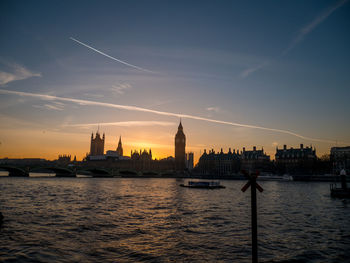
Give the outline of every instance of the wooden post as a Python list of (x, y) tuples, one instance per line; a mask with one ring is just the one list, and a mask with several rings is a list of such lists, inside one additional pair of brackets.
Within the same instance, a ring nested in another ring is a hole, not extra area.
[(257, 250), (258, 246), (257, 239), (257, 206), (256, 193), (256, 189), (258, 189), (262, 193), (263, 189), (260, 185), (256, 183), (256, 179), (259, 173), (253, 174), (249, 174), (243, 170), (243, 174), (250, 180), (241, 188), (242, 192), (245, 192), (249, 187), (250, 185), (251, 189), (251, 213), (252, 243), (252, 261), (253, 263), (257, 263), (258, 261), (258, 254)]
[(251, 181), (251, 217), (252, 237), (252, 261), (253, 263), (257, 263), (258, 262), (257, 243), (257, 209), (256, 190), (256, 178), (252, 178)]

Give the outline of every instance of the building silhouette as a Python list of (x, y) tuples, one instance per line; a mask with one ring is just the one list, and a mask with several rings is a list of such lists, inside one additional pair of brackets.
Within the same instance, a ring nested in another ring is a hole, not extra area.
[(253, 150), (249, 151), (247, 151), (244, 146), (240, 156), (241, 162), (241, 169), (246, 170), (254, 170), (267, 171), (271, 171), (272, 169), (270, 160), (270, 156), (266, 155), (263, 148), (261, 150), (257, 150), (255, 145), (254, 147), (253, 145)]
[(185, 170), (186, 166), (185, 162), (186, 158), (185, 153), (186, 141), (186, 137), (183, 131), (183, 127), (180, 119), (180, 123), (178, 127), (178, 130), (175, 136), (175, 167), (177, 171), (181, 171)]
[(138, 151), (134, 150), (136, 151), (131, 150), (131, 160), (137, 160), (135, 161), (139, 160), (150, 161), (152, 160), (152, 152), (150, 148), (148, 152), (145, 148), (142, 152), (142, 150)]
[[(58, 158), (57, 163), (61, 165), (66, 165), (70, 163), (71, 161), (71, 155), (65, 154), (61, 155), (59, 155)], [(76, 162), (76, 158), (75, 156), (75, 160)]]
[(206, 175), (226, 176), (240, 172), (240, 156), (238, 150), (232, 152), (231, 147), (227, 153), (223, 153), (223, 149), (219, 152), (216, 153), (213, 149), (207, 153), (206, 149), (200, 158), (198, 163), (196, 167), (197, 171), (201, 174)]
[(117, 150), (116, 150), (119, 156), (123, 156), (123, 151), (121, 139), (121, 136), (120, 136), (118, 144)]
[(146, 171), (151, 170), (153, 166), (152, 153), (151, 148), (148, 152), (145, 148), (142, 152), (142, 150), (138, 151), (132, 151), (131, 149), (131, 157), (130, 168), (136, 170)]
[[(116, 150), (108, 150), (105, 155), (101, 156), (98, 157), (99, 160), (108, 159), (117, 159), (115, 160), (124, 159), (126, 158), (123, 155), (123, 149), (122, 144), (121, 137), (120, 135), (118, 145)], [(89, 159), (95, 159), (93, 158), (89, 157), (91, 158)]]
[(270, 156), (266, 155), (263, 149), (259, 150), (254, 146), (252, 151), (246, 151), (244, 146), (243, 151), (235, 150), (234, 148), (232, 152), (230, 147), (227, 153), (223, 153), (223, 149), (219, 152), (216, 153), (213, 149), (207, 153), (206, 149), (200, 158), (198, 163), (195, 169), (197, 173), (205, 175), (218, 176), (228, 176), (238, 174), (242, 170), (257, 170), (267, 172), (269, 172), (273, 170), (272, 164), (270, 160)]
[(194, 153), (192, 152), (188, 152), (190, 153), (186, 153), (186, 158), (185, 156), (186, 162), (186, 167), (190, 172), (194, 167)]
[(312, 174), (317, 160), (316, 151), (313, 147), (304, 147), (303, 144), (300, 144), (300, 148), (294, 148), (292, 147), (288, 149), (286, 145), (283, 146), (283, 149), (276, 148), (275, 160), (277, 172), (281, 174), (287, 173), (290, 174)]
[(97, 156), (104, 155), (104, 147), (105, 139), (105, 135), (104, 133), (102, 139), (98, 130), (95, 135), (95, 139), (92, 132), (91, 137), (90, 154), (90, 156)]
[(98, 130), (95, 136), (92, 132), (91, 138), (90, 153), (86, 155), (85, 161), (90, 163), (88, 165), (99, 167), (114, 167), (112, 168), (140, 171), (152, 171), (150, 170), (159, 171), (183, 171), (186, 169), (190, 170), (193, 169), (193, 153), (185, 154), (186, 141), (186, 137), (183, 131), (183, 127), (181, 121), (180, 121), (177, 132), (175, 136), (175, 157), (169, 157), (161, 160), (153, 159), (151, 149), (147, 150), (131, 151), (130, 157), (123, 155), (123, 150), (122, 141), (120, 136), (116, 150), (108, 150), (104, 154), (105, 134), (103, 134), (102, 139)]
[(350, 171), (350, 146), (346, 146), (348, 147), (332, 147), (330, 151), (330, 160), (333, 164), (333, 172), (338, 173), (343, 169), (345, 169), (347, 173), (347, 175)]

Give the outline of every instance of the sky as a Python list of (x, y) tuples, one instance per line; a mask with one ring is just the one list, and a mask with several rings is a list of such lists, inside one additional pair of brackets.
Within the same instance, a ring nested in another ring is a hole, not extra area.
[(350, 145), (349, 99), (350, 95), (350, 2), (345, 1), (140, 1), (10, 1), (0, 1), (0, 158), (24, 158), (37, 157), (56, 160), (59, 154), (71, 154), (80, 160), (89, 152), (91, 133), (99, 130), (106, 135), (105, 150), (115, 150), (121, 135), (125, 155), (130, 155), (130, 150), (151, 149), (155, 159), (174, 155), (174, 138), (181, 117), (187, 141), (185, 150), (194, 152), (195, 160), (207, 149), (221, 150), (263, 148), (273, 160), (277, 147), (297, 147), (301, 144), (314, 147), (318, 156), (329, 153), (331, 147)]

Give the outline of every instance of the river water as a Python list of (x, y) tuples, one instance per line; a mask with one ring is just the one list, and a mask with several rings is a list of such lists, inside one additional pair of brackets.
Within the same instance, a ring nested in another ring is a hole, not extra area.
[[(239, 190), (246, 183), (242, 181), (221, 181), (227, 188), (218, 190), (192, 189), (178, 187), (184, 181), (179, 179), (65, 178), (17, 178), (1, 177), (0, 182), (0, 210), (5, 218), (0, 230), (0, 262), (194, 262), (251, 262), (250, 201), (250, 192), (243, 193)], [(350, 200), (334, 199), (329, 196), (329, 183), (277, 182), (259, 182), (264, 189), (264, 193), (258, 193), (258, 226), (259, 258), (260, 262), (350, 262)]]

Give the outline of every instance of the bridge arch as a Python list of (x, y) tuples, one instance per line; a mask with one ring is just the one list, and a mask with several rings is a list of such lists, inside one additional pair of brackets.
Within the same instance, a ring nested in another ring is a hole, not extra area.
[(113, 176), (111, 174), (108, 170), (100, 168), (83, 168), (85, 169), (78, 170), (77, 173), (82, 172), (80, 173), (84, 173), (88, 172), (90, 174), (94, 177), (109, 177)]
[(23, 169), (21, 168), (10, 166), (0, 166), (0, 169), (3, 170), (7, 171), (9, 172), (9, 176), (18, 177), (28, 177), (29, 175), (29, 173)]
[(67, 168), (61, 167), (37, 167), (32, 169), (31, 168), (30, 172), (44, 173), (48, 173), (52, 172), (56, 174), (56, 177), (74, 177), (75, 175), (73, 171)]
[(142, 172), (142, 175), (145, 176), (159, 176), (160, 174), (160, 173), (153, 171), (146, 171)]
[(137, 176), (138, 174), (139, 173), (133, 170), (119, 170), (119, 175), (124, 176)]

